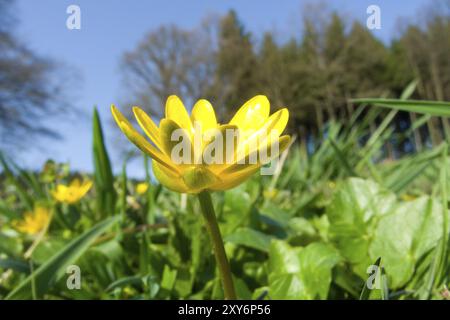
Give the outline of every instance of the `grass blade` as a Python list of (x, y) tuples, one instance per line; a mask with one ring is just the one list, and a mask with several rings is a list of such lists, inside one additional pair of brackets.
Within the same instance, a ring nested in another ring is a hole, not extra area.
[(93, 120), (93, 145), (94, 167), (94, 174), (95, 186), (97, 194), (97, 204), (98, 214), (102, 217), (113, 214), (115, 209), (116, 193), (113, 184), (114, 180), (111, 166), (108, 154), (105, 146), (103, 133), (101, 124), (97, 109), (94, 107)]
[[(371, 291), (373, 289), (370, 289), (367, 285), (367, 280), (364, 284), (364, 286), (361, 292), (359, 300), (369, 300)], [(381, 258), (380, 256), (375, 262), (374, 265), (375, 266), (377, 267), (377, 273), (380, 272)], [(376, 277), (378, 276), (377, 274)]]
[(370, 98), (368, 99), (356, 99), (350, 100), (355, 103), (368, 104), (392, 109), (431, 115), (436, 116), (450, 117), (450, 102), (437, 101), (415, 100), (409, 100), (387, 99)]

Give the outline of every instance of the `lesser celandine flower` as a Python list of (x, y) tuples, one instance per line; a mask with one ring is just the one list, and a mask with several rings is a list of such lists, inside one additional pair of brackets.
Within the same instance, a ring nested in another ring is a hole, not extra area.
[(270, 103), (264, 95), (258, 95), (246, 102), (237, 112), (228, 124), (218, 124), (213, 106), (206, 100), (201, 99), (194, 106), (190, 116), (179, 98), (171, 95), (166, 101), (165, 116), (157, 126), (145, 112), (137, 107), (133, 107), (133, 112), (139, 125), (148, 137), (150, 141), (133, 128), (129, 121), (122, 115), (114, 105), (110, 108), (117, 123), (126, 136), (142, 151), (152, 157), (153, 170), (156, 177), (164, 186), (176, 192), (198, 194), (201, 207), (212, 242), (224, 288), (224, 294), (226, 299), (235, 299), (236, 296), (229, 266), (209, 191), (226, 190), (239, 185), (272, 159), (276, 157), (289, 145), (290, 139), (288, 135), (281, 136), (288, 122), (289, 114), (286, 107), (270, 115)]
[(142, 182), (143, 183), (138, 183), (136, 187), (136, 191), (138, 194), (142, 194), (146, 193), (149, 187), (148, 183)]
[(84, 197), (87, 192), (89, 191), (93, 184), (91, 180), (85, 180), (82, 182), (78, 179), (73, 179), (69, 185), (58, 184), (52, 192), (53, 197), (59, 202), (69, 204), (73, 204), (77, 202)]
[(46, 228), (50, 220), (51, 215), (49, 210), (47, 208), (40, 206), (36, 206), (32, 212), (26, 212), (22, 220), (14, 221), (12, 226), (19, 231), (31, 235), (35, 235), (37, 234)]
[(163, 185), (172, 190), (183, 193), (198, 193), (204, 190), (225, 190), (236, 186), (244, 181), (257, 171), (264, 163), (275, 157), (288, 146), (290, 139), (287, 135), (280, 137), (287, 124), (289, 114), (287, 109), (282, 109), (269, 116), (270, 106), (268, 99), (264, 96), (257, 96), (251, 99), (242, 106), (228, 124), (222, 125), (217, 122), (214, 110), (210, 103), (203, 99), (198, 101), (194, 106), (190, 117), (179, 97), (171, 96), (167, 100), (165, 114), (158, 127), (145, 112), (138, 107), (134, 107), (133, 111), (138, 123), (153, 143), (152, 144), (134, 128), (115, 106), (112, 106), (112, 112), (117, 123), (126, 136), (139, 148), (153, 158), (153, 169), (156, 177)]

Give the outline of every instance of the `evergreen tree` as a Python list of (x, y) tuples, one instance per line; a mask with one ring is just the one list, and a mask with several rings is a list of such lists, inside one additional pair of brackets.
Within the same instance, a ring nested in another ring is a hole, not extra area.
[(220, 103), (222, 115), (232, 113), (248, 99), (259, 93), (257, 79), (257, 60), (254, 52), (250, 33), (246, 32), (234, 11), (230, 11), (221, 21), (218, 43), (219, 47), (217, 55), (217, 68), (216, 72), (215, 83), (212, 89), (216, 98)]
[(264, 37), (259, 55), (258, 68), (258, 86), (260, 86), (262, 92), (269, 96), (272, 104), (279, 107), (286, 104), (282, 89), (288, 85), (286, 81), (287, 75), (287, 66), (289, 62), (283, 59), (283, 57), (279, 47), (274, 40), (272, 34), (266, 33)]
[(351, 30), (347, 38), (347, 43), (344, 62), (346, 72), (342, 75), (345, 79), (349, 92), (352, 97), (376, 97), (386, 93), (387, 89), (386, 82), (386, 75), (388, 59), (388, 50), (382, 42), (375, 38), (369, 30), (358, 22), (354, 22)]

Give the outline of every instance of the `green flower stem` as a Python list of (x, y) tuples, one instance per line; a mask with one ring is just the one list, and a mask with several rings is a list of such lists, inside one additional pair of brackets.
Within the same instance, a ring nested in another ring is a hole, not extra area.
[(203, 215), (205, 219), (207, 229), (213, 243), (215, 256), (218, 266), (224, 290), (225, 299), (232, 300), (237, 299), (232, 278), (230, 267), (226, 255), (222, 238), (215, 214), (213, 205), (209, 191), (203, 191), (198, 195)]

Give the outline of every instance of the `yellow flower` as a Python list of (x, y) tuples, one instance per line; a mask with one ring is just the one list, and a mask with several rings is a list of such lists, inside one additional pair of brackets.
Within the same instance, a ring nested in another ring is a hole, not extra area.
[(14, 228), (21, 232), (26, 234), (33, 235), (37, 234), (46, 228), (50, 220), (51, 215), (48, 209), (44, 207), (38, 206), (31, 212), (26, 212), (23, 219), (19, 221), (14, 221), (13, 224)]
[(275, 188), (270, 188), (272, 189), (264, 190), (263, 193), (264, 198), (269, 199), (273, 199), (279, 194), (279, 190)]
[(55, 199), (60, 202), (69, 204), (73, 204), (77, 202), (89, 191), (92, 186), (92, 181), (86, 180), (81, 183), (79, 179), (75, 179), (68, 185), (58, 184), (55, 190), (52, 191), (52, 194)]
[[(215, 112), (211, 104), (207, 100), (201, 99), (194, 106), (190, 116), (178, 96), (171, 95), (166, 101), (165, 114), (158, 127), (147, 114), (137, 106), (132, 108), (137, 121), (152, 143), (137, 131), (115, 106), (111, 106), (112, 113), (118, 125), (125, 135), (142, 151), (152, 157), (153, 170), (156, 177), (163, 185), (172, 190), (183, 193), (198, 193), (205, 190), (225, 190), (235, 187), (247, 179), (263, 165), (278, 155), (289, 145), (290, 136), (286, 135), (280, 137), (288, 122), (289, 113), (286, 108), (280, 110), (269, 116), (270, 110), (270, 104), (267, 98), (261, 95), (256, 96), (248, 101), (241, 107), (228, 124), (221, 125), (217, 122)], [(189, 142), (188, 148), (183, 142)]]
[(147, 192), (148, 188), (149, 187), (147, 183), (143, 182), (144, 183), (138, 183), (136, 187), (136, 192), (139, 194), (143, 194)]
[(412, 201), (416, 199), (418, 197), (410, 194), (402, 194), (400, 198), (404, 201)]

